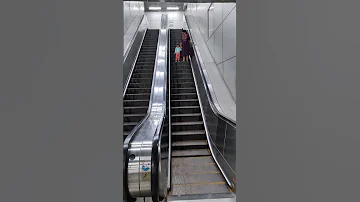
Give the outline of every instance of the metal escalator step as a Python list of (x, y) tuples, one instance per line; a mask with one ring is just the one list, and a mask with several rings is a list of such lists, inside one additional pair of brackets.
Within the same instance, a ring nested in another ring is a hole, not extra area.
[(196, 99), (188, 99), (190, 100), (185, 100), (171, 101), (171, 107), (187, 106), (197, 106), (199, 105), (199, 101)]
[(173, 109), (195, 109), (200, 107), (198, 106), (178, 106), (174, 107), (170, 107)]
[(137, 73), (134, 72), (132, 76), (134, 77), (132, 78), (148, 78), (153, 76), (153, 73), (144, 73), (140, 72), (142, 73), (136, 72)]
[(124, 114), (139, 114), (146, 113), (148, 109), (148, 106), (133, 106), (129, 107), (127, 106), (125, 107), (124, 105), (123, 110), (124, 108)]
[(151, 88), (151, 83), (137, 83), (133, 82), (135, 83), (130, 83), (128, 84), (128, 88)]
[(147, 114), (124, 114), (124, 117), (132, 117), (143, 116), (143, 117)]
[[(212, 157), (213, 156), (202, 156), (200, 157), (196, 157), (178, 158), (173, 158), (172, 160), (172, 164), (176, 167), (193, 166), (197, 166), (195, 165), (201, 166), (208, 165), (206, 166), (215, 165), (215, 163)], [(208, 172), (214, 172), (217, 170), (213, 171), (214, 170), (210, 171), (205, 171)]]
[(127, 88), (127, 93), (132, 94), (138, 94), (136, 93), (141, 94), (146, 93), (150, 93), (151, 89), (149, 88)]
[(174, 99), (197, 99), (197, 94), (195, 93), (183, 93), (181, 94), (171, 94), (171, 98)]
[(191, 74), (192, 77), (192, 73), (191, 69), (171, 69), (170, 71), (171, 75), (187, 74)]
[(124, 107), (137, 106), (141, 106), (148, 107), (149, 103), (149, 100), (126, 100), (122, 101), (124, 102)]
[[(188, 114), (173, 114), (171, 117), (171, 121), (174, 123), (178, 122), (182, 122), (191, 121), (189, 122), (198, 121), (202, 121), (202, 117), (201, 113), (190, 113)], [(178, 116), (179, 115), (181, 116)]]
[(184, 114), (197, 113), (201, 113), (200, 106), (178, 106), (174, 107), (171, 107), (171, 113), (174, 114)]
[(171, 87), (174, 88), (180, 88), (189, 87), (187, 88), (195, 87), (195, 83), (193, 82), (183, 82), (179, 83), (171, 83)]
[(139, 54), (138, 58), (140, 58), (149, 59), (150, 61), (155, 60), (156, 56), (155, 54), (151, 54), (142, 52), (140, 53)]
[[(175, 74), (176, 76), (177, 77), (181, 77), (179, 78), (184, 77), (188, 77), (192, 78), (193, 74), (192, 74), (191, 70), (173, 70), (177, 72), (172, 72), (174, 76)], [(188, 72), (185, 72), (186, 71)]]
[(151, 82), (144, 81), (144, 83), (134, 82), (132, 82), (128, 84), (128, 88), (151, 88)]
[(139, 109), (148, 108), (148, 106), (131, 106), (127, 107), (122, 107), (125, 109)]
[(172, 88), (171, 91), (172, 96), (174, 94), (190, 93), (196, 93), (196, 88)]
[(172, 191), (172, 195), (180, 196), (187, 195), (192, 195), (215, 194), (228, 193), (230, 192), (227, 185), (226, 186), (225, 182), (220, 182), (222, 183), (215, 183), (199, 184), (195, 184), (177, 185), (173, 185)]
[(152, 53), (156, 54), (156, 52), (155, 48), (153, 49), (148, 49), (140, 51), (140, 53)]
[(209, 150), (207, 149), (191, 149), (187, 150), (173, 150), (172, 153), (172, 157), (186, 157), (203, 156), (210, 156), (211, 154)]
[(171, 74), (171, 78), (172, 82), (174, 80), (179, 80), (179, 81), (183, 80), (194, 82), (194, 80), (192, 74)]
[(180, 117), (195, 116), (201, 116), (201, 113), (192, 113), (188, 114), (173, 114), (170, 116), (175, 117)]
[(147, 83), (151, 82), (152, 83), (153, 78), (131, 78), (130, 81), (132, 83), (138, 83), (147, 82)]
[(147, 115), (143, 113), (144, 114), (124, 114), (124, 122), (139, 122)]
[(181, 126), (196, 125), (203, 125), (203, 121), (194, 121), (192, 122), (179, 122), (171, 123), (171, 125), (176, 126)]
[(139, 71), (149, 71), (153, 72), (154, 71), (154, 67), (153, 63), (152, 65), (139, 64), (136, 64), (134, 70)]
[(137, 122), (124, 122), (124, 124), (123, 122), (124, 126), (135, 126), (139, 123)]
[(177, 175), (179, 174), (183, 174), (188, 175), (186, 174), (203, 173), (215, 173), (219, 172), (219, 170), (213, 159), (211, 155), (207, 156), (203, 156), (189, 157), (173, 157), (172, 160), (172, 173)]
[(224, 179), (220, 172), (218, 171), (219, 172), (201, 173), (188, 173), (185, 175), (178, 178), (174, 178), (173, 184), (176, 185), (181, 185), (190, 184), (194, 185), (199, 184), (222, 184), (224, 183)]
[(134, 68), (133, 73), (133, 74), (142, 73), (149, 74), (153, 74), (153, 70), (152, 69), (138, 68)]
[(150, 97), (150, 93), (140, 93), (138, 94), (125, 94), (125, 96), (124, 100), (129, 100), (134, 99), (132, 100), (143, 99), (149, 99)]
[(125, 122), (124, 121), (123, 126), (124, 131), (130, 131), (140, 122)]
[(172, 140), (173, 142), (180, 141), (188, 141), (193, 140), (191, 141), (200, 140), (206, 140), (206, 134), (204, 130), (188, 130), (184, 131), (172, 131), (171, 136), (172, 134)]
[(207, 146), (207, 141), (205, 140), (186, 140), (184, 141), (177, 141), (172, 143), (171, 146), (176, 147), (190, 147), (195, 148), (192, 146)]
[(144, 64), (150, 65), (155, 63), (155, 59), (154, 61), (139, 61), (135, 63), (139, 64), (137, 63)]
[(190, 65), (179, 65), (181, 64), (180, 63), (183, 63), (181, 62), (180, 61), (179, 64), (171, 65), (173, 66), (171, 66), (172, 70), (178, 71), (187, 70), (191, 70), (191, 69)]
[(198, 101), (198, 99), (183, 99), (179, 100), (171, 100), (171, 102), (191, 102)]

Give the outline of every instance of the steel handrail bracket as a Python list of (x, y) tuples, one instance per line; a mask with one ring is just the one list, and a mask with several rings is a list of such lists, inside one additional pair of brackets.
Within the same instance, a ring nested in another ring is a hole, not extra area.
[[(158, 151), (161, 134), (162, 125), (165, 119), (166, 109), (167, 70), (167, 36), (168, 32), (167, 25), (167, 18), (163, 13), (161, 22), (162, 26), (159, 32), (158, 42), (151, 94), (150, 102), (147, 116), (142, 121), (132, 132), (127, 138), (124, 143), (124, 155), (125, 159), (124, 178), (124, 184), (126, 193), (128, 198), (147, 197), (154, 196), (154, 190), (153, 183), (158, 180), (152, 178), (152, 174), (154, 166), (154, 161), (152, 154), (155, 149), (158, 156), (160, 151)], [(157, 187), (155, 192), (158, 192)]]

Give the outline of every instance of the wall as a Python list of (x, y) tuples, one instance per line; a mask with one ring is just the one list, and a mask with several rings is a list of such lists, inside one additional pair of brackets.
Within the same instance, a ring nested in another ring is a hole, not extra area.
[(124, 33), (126, 33), (128, 29), (136, 18), (136, 17), (140, 16), (144, 14), (144, 2), (138, 1), (125, 1), (123, 2), (124, 6)]
[(172, 12), (145, 12), (145, 16), (146, 15), (149, 22), (150, 28), (151, 29), (160, 29), (161, 21), (161, 15), (164, 14), (168, 14), (168, 16), (169, 28), (178, 29), (182, 29), (183, 25), (183, 18), (184, 12), (179, 11), (176, 11)]
[(220, 73), (224, 80), (235, 101), (236, 101), (236, 3), (189, 3), (185, 14), (190, 15), (194, 17), (204, 39), (218, 68)]
[(125, 52), (127, 47), (134, 35), (138, 26), (141, 22), (141, 18), (144, 14), (144, 2), (138, 1), (125, 1), (123, 2), (124, 8), (124, 54)]
[(238, 122), (242, 126), (237, 128), (238, 134), (237, 156), (240, 160), (241, 171), (237, 173), (240, 179), (239, 188), (242, 201), (270, 201), (315, 202), (360, 201), (360, 172), (359, 156), (360, 150), (360, 90), (360, 28), (359, 24), (360, 14), (360, 1), (356, 0), (290, 0), (268, 1), (245, 0), (237, 6), (238, 27), (243, 31), (237, 33), (238, 49), (238, 72), (238, 89), (242, 99), (238, 99)]

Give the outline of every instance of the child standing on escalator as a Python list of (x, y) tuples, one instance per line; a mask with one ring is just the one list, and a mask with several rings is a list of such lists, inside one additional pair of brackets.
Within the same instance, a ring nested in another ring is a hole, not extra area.
[(182, 49), (180, 47), (178, 42), (176, 45), (174, 55), (175, 53), (175, 62), (179, 62), (180, 60), (180, 53)]

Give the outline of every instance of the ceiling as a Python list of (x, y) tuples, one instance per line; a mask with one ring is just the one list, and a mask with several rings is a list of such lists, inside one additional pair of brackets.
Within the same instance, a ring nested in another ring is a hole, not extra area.
[[(232, 2), (236, 2), (236, 0), (143, 0), (145, 8), (145, 12), (149, 12), (149, 11), (153, 12), (160, 11), (160, 12), (167, 11), (167, 7), (177, 7), (180, 9), (177, 11), (185, 11), (186, 9), (186, 4), (189, 3), (221, 3)], [(161, 7), (161, 10), (149, 10), (149, 7)]]
[(226, 2), (236, 2), (236, 0), (142, 0), (145, 2), (167, 2), (184, 3), (212, 3), (219, 2), (217, 3)]
[[(151, 11), (167, 11), (167, 7), (177, 7), (180, 9), (176, 11), (185, 11), (186, 7), (185, 8), (185, 3), (181, 2), (154, 2), (146, 1), (144, 2), (145, 10), (146, 12)], [(148, 9), (151, 7), (161, 7), (161, 10), (152, 10)]]

